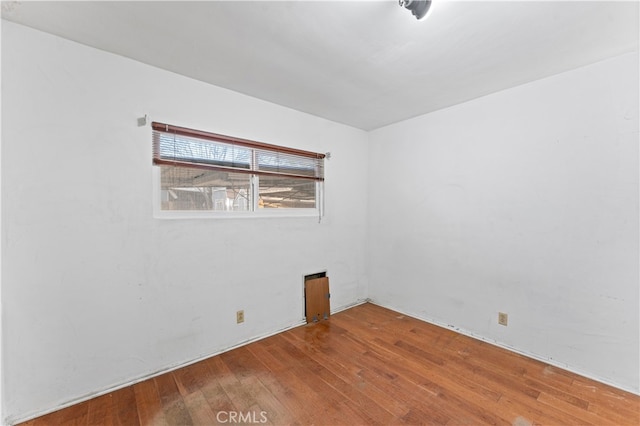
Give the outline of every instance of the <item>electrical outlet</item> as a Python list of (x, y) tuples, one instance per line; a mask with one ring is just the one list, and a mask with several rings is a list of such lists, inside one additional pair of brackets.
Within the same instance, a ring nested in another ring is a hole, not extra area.
[(237, 323), (239, 324), (244, 322), (244, 311), (242, 310), (238, 310), (236, 314)]
[(498, 315), (498, 322), (500, 325), (507, 326), (508, 324), (508, 314), (501, 312), (499, 312)]

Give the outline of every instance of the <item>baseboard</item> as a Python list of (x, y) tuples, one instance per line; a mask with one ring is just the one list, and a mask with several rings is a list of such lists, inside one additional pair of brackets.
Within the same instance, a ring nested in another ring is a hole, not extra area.
[(355, 302), (345, 305), (342, 306), (331, 310), (332, 315), (345, 310), (364, 304), (369, 302), (369, 299), (360, 299)]
[(610, 381), (606, 379), (581, 370), (564, 363), (551, 359), (513, 347), (498, 341), (481, 336), (467, 330), (461, 329), (452, 325), (443, 323), (436, 320), (403, 310), (394, 306), (383, 304), (367, 298), (367, 302), (393, 311), (430, 324), (453, 331), (466, 336), (518, 354), (559, 368), (581, 376), (636, 395), (640, 396), (640, 392), (635, 390)]

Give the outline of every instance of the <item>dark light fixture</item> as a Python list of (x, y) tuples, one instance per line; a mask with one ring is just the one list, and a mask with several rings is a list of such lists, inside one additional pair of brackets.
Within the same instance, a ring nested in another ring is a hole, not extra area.
[(412, 12), (413, 15), (419, 20), (423, 19), (427, 14), (431, 5), (432, 1), (430, 0), (399, 0), (400, 6), (404, 7)]

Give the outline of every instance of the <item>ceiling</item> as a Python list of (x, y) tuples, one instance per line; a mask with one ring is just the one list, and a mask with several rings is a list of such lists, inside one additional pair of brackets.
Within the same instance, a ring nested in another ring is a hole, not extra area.
[(458, 1), (434, 0), (428, 19), (419, 22), (395, 0), (382, 1), (144, 1), (110, 2), (4, 1), (2, 7), (3, 18), (199, 80), (331, 120), (366, 130), (370, 130), (637, 49), (639, 40), (639, 3), (635, 1), (620, 2), (568, 1)]

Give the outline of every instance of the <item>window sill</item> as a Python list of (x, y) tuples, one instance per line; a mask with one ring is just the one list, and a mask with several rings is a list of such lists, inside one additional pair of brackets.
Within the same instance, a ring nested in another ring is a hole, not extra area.
[(304, 218), (302, 217), (318, 218), (320, 215), (318, 209), (284, 209), (262, 210), (254, 212), (202, 211), (186, 211), (164, 210), (155, 209), (154, 212), (154, 218), (159, 219), (250, 219), (275, 218)]

